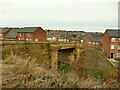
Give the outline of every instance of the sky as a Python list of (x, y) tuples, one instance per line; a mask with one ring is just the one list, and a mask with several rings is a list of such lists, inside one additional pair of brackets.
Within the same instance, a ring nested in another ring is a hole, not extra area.
[(120, 0), (0, 0), (0, 27), (16, 27), (35, 26), (33, 27), (37, 26), (41, 27), (44, 29), (64, 30), (81, 31), (86, 31), (91, 32), (95, 31), (100, 32), (104, 32), (106, 28), (107, 29), (114, 29), (118, 28), (118, 1)]

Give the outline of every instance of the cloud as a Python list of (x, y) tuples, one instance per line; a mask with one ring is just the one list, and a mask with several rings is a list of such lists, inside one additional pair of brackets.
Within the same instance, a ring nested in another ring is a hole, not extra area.
[[(81, 24), (81, 27), (86, 27), (86, 29), (97, 27), (98, 25), (98, 29), (100, 27), (106, 27), (108, 24), (108, 27), (116, 27), (118, 16), (118, 12), (117, 1), (119, 0), (89, 0), (89, 2), (86, 0), (28, 0), (30, 1), (26, 0), (2, 0), (2, 6), (0, 3), (0, 5), (2, 8), (2, 14), (0, 14), (1, 15), (2, 25), (0, 26), (26, 26), (41, 25), (44, 27), (56, 27), (60, 28), (60, 25), (62, 28), (66, 28), (68, 26), (71, 28), (72, 27), (80, 27)], [(71, 27), (70, 27), (69, 25), (71, 25)]]

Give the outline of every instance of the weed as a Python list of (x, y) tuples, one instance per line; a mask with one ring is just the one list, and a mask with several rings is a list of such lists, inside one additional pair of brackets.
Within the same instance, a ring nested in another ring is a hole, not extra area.
[(72, 66), (69, 64), (62, 62), (59, 61), (58, 64), (58, 69), (59, 73), (64, 74), (66, 74), (72, 70)]

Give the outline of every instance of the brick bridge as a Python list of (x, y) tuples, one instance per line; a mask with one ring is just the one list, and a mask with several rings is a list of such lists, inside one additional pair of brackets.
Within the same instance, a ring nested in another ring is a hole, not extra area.
[(71, 63), (78, 60), (79, 58), (80, 53), (83, 51), (82, 46), (80, 43), (59, 43), (57, 44), (50, 44), (51, 49), (50, 54), (51, 52), (51, 62), (52, 60), (51, 69), (54, 71), (52, 72), (57, 72), (58, 63), (59, 55), (60, 51), (61, 53), (65, 52), (63, 53), (69, 52), (68, 56), (63, 55), (65, 56), (62, 57), (67, 57), (67, 58)]

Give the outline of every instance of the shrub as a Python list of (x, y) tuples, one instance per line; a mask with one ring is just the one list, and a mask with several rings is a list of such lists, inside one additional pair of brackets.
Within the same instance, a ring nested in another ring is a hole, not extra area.
[(59, 73), (64, 74), (66, 74), (72, 70), (72, 66), (69, 64), (62, 62), (59, 61), (58, 64), (58, 69)]
[(115, 58), (116, 61), (120, 61), (120, 58)]

